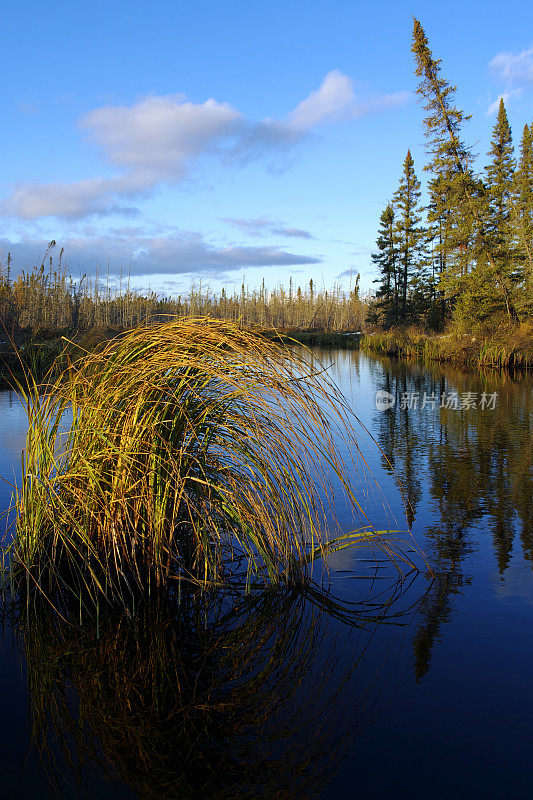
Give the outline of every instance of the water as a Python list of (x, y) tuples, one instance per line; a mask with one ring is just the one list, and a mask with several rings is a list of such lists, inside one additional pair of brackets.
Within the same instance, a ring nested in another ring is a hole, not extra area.
[[(382, 555), (376, 567), (365, 550), (341, 551), (330, 559), (331, 592), (340, 601), (326, 608), (322, 597), (272, 596), (236, 602), (232, 597), (214, 597), (201, 604), (184, 601), (179, 618), (169, 625), (172, 610), (160, 607), (131, 625), (113, 619), (80, 632), (59, 625), (52, 614), (4, 622), (2, 658), (3, 720), (0, 733), (3, 796), (32, 797), (62, 796), (224, 798), (349, 798), (370, 793), (373, 798), (531, 797), (530, 764), (533, 698), (533, 379), (525, 375), (469, 374), (450, 367), (405, 365), (351, 351), (317, 351), (361, 422), (360, 443), (366, 461), (352, 477), (363, 509), (378, 529), (399, 529), (409, 550), (412, 537), (431, 565), (434, 576), (409, 574), (401, 581)], [(8, 481), (20, 474), (20, 453), (24, 438), (24, 419), (15, 397), (0, 393), (0, 472)], [(337, 514), (346, 531), (354, 524), (340, 495)], [(376, 408), (376, 391), (387, 391), (390, 409)], [(439, 408), (456, 393), (463, 408)], [(10, 487), (0, 485), (0, 503), (7, 508)]]

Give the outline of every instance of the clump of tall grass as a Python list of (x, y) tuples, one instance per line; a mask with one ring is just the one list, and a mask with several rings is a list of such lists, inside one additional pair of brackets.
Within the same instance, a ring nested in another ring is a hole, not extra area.
[(341, 434), (355, 454), (357, 444), (345, 405), (322, 371), (313, 371), (296, 351), (251, 333), (230, 322), (201, 319), (181, 319), (132, 330), (79, 359), (41, 394), (35, 383), (25, 394), (29, 423), (21, 485), (16, 492), (17, 530), (10, 552), (12, 578), (62, 603), (69, 597), (93, 608), (103, 600), (130, 609), (138, 592), (145, 595), (186, 581), (212, 588), (236, 579), (248, 587), (252, 581), (268, 584), (297, 583), (305, 579), (314, 556), (356, 542), (386, 544), (367, 526), (335, 540), (326, 531), (331, 509), (331, 475), (341, 483), (355, 511), (358, 503), (350, 487), (350, 473), (337, 452), (336, 439)]

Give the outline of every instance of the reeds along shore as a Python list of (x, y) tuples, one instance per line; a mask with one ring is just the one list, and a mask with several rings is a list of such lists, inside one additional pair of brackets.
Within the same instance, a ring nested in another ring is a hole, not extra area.
[(0, 376), (20, 371), (20, 359), (39, 381), (65, 348), (64, 335), (70, 340), (69, 358), (85, 349), (89, 350), (123, 331), (139, 325), (160, 324), (171, 317), (185, 319), (191, 316), (230, 321), (275, 337), (279, 332), (310, 346), (357, 347), (361, 340), (359, 333), (366, 331), (363, 348), (381, 353), (478, 366), (528, 368), (533, 365), (533, 325), (529, 317), (520, 325), (508, 325), (504, 319), (489, 319), (484, 327), (477, 326), (471, 332), (467, 323), (459, 327), (452, 324), (444, 332), (432, 333), (421, 327), (398, 327), (382, 331), (370, 324), (372, 299), (360, 295), (357, 275), (345, 290), (338, 283), (331, 290), (317, 289), (312, 280), (302, 287), (289, 282), (289, 286), (268, 289), (264, 283), (255, 291), (244, 285), (230, 294), (223, 290), (218, 295), (200, 281), (178, 297), (162, 297), (152, 292), (144, 295), (132, 290), (127, 276), (111, 284), (109, 274), (74, 282), (61, 255), (56, 263), (50, 260), (12, 280), (9, 264), (0, 265)]
[(95, 328), (125, 330), (151, 321), (164, 321), (169, 315), (179, 317), (201, 316), (236, 321), (247, 327), (325, 331), (362, 330), (369, 302), (359, 295), (358, 277), (356, 273), (346, 289), (337, 284), (329, 289), (317, 287), (312, 280), (298, 286), (290, 278), (288, 286), (267, 287), (264, 280), (260, 288), (251, 290), (244, 283), (232, 292), (222, 289), (217, 295), (202, 280), (192, 284), (189, 290), (176, 296), (163, 297), (153, 292), (143, 294), (132, 289), (129, 276), (121, 276), (118, 280), (108, 273), (78, 280), (73, 279), (61, 255), (57, 261), (47, 258), (40, 265), (12, 279), (10, 264), (0, 264), (0, 325), (12, 338), (29, 337), (51, 338), (67, 331), (87, 331)]
[(25, 394), (29, 423), (22, 484), (16, 492), (17, 532), (9, 553), (11, 583), (47, 595), (60, 609), (73, 602), (90, 609), (104, 602), (130, 610), (138, 595), (178, 588), (183, 581), (210, 588), (236, 581), (240, 586), (285, 584), (298, 585), (305, 581), (313, 558), (355, 543), (371, 544), (392, 552), (392, 546), (362, 519), (362, 528), (336, 540), (330, 476), (341, 484), (355, 512), (359, 507), (351, 487), (352, 464), (345, 466), (336, 448), (340, 436), (357, 459), (358, 448), (349, 411), (321, 370), (313, 371), (299, 354), (228, 322), (189, 318), (134, 330), (77, 361), (41, 395), (35, 382)]
[(439, 335), (435, 334), (431, 335), (414, 328), (402, 329), (400, 328), (366, 334), (361, 340), (361, 348), (384, 355), (432, 361), (439, 361), (478, 367), (528, 369), (533, 368), (533, 322), (529, 321), (517, 326), (502, 325), (495, 329), (484, 333), (478, 331), (472, 335), (455, 331)]

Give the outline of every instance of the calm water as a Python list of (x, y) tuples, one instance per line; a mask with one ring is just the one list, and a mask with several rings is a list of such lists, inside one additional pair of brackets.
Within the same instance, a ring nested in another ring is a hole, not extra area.
[[(19, 622), (4, 621), (0, 666), (3, 697), (0, 739), (3, 797), (251, 798), (377, 798), (530, 798), (533, 707), (533, 378), (468, 374), (452, 368), (404, 365), (350, 351), (316, 351), (361, 421), (360, 442), (364, 457), (352, 477), (364, 510), (377, 528), (402, 530), (409, 549), (409, 529), (435, 574), (408, 574), (400, 582), (384, 556), (375, 564), (364, 550), (344, 551), (330, 558), (331, 602), (327, 607), (321, 597), (270, 596), (243, 601), (217, 596), (200, 604), (185, 599), (177, 621), (165, 607), (138, 617), (133, 625), (106, 619), (82, 632), (60, 625), (52, 615), (23, 614)], [(24, 417), (14, 396), (0, 392), (0, 473), (8, 482), (20, 473), (20, 452), (24, 442)], [(338, 515), (346, 530), (353, 525), (339, 496)], [(9, 505), (10, 486), (0, 483), (0, 505)], [(385, 392), (386, 410), (376, 408), (376, 391)]]

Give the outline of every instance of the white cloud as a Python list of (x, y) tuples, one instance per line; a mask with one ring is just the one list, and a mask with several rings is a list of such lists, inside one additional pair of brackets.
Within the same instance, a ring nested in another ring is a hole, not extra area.
[(116, 165), (133, 171), (147, 182), (182, 178), (190, 162), (215, 143), (237, 133), (243, 119), (241, 114), (229, 105), (210, 99), (200, 105), (185, 101), (181, 96), (150, 96), (131, 106), (105, 107), (92, 111), (81, 121), (81, 125), (90, 132), (90, 136), (102, 147), (106, 159)]
[(160, 182), (174, 183), (184, 177), (191, 162), (216, 142), (236, 133), (241, 115), (228, 105), (209, 100), (202, 104), (187, 103), (177, 96), (149, 97), (132, 106), (105, 107), (95, 110), (82, 119), (81, 124), (102, 149), (104, 157), (112, 164), (123, 169), (123, 173), (111, 178), (92, 178), (70, 183), (30, 184), (18, 186), (2, 204), (3, 214), (26, 219), (35, 219), (48, 216), (73, 219), (90, 215), (121, 214), (131, 215), (137, 210), (123, 203), (122, 199), (136, 198), (151, 190)]
[(288, 119), (290, 124), (299, 129), (308, 129), (329, 120), (341, 118), (345, 115), (349, 115), (355, 106), (356, 101), (352, 79), (337, 70), (328, 73), (317, 90), (311, 92), (289, 115)]
[(266, 234), (270, 234), (283, 237), (307, 239), (314, 238), (310, 232), (304, 230), (286, 226), (281, 223), (276, 222), (268, 218), (246, 219), (226, 218), (222, 218), (222, 220), (253, 236), (261, 236)]
[(354, 118), (387, 108), (402, 105), (407, 102), (410, 96), (410, 92), (402, 92), (372, 97), (366, 100), (360, 99), (356, 96), (353, 81), (347, 76), (335, 69), (327, 74), (318, 90), (311, 92), (288, 116), (288, 122), (293, 128), (306, 130), (323, 123), (343, 119)]
[(486, 116), (492, 116), (498, 112), (501, 98), (504, 102), (507, 108), (511, 101), (515, 98), (521, 97), (522, 93), (522, 89), (518, 88), (518, 89), (511, 90), (502, 93), (497, 97), (495, 101), (490, 104), (486, 112)]
[(496, 76), (510, 85), (522, 85), (533, 82), (533, 46), (516, 54), (507, 52), (502, 52), (496, 55), (490, 63), (490, 67)]
[[(120, 228), (101, 236), (73, 236), (57, 243), (56, 250), (64, 247), (65, 257), (72, 270), (93, 275), (98, 263), (100, 273), (109, 266), (111, 275), (119, 274), (122, 266), (126, 271), (131, 260), (132, 276), (161, 275), (204, 275), (208, 277), (216, 277), (229, 271), (258, 267), (294, 266), (319, 263), (319, 259), (289, 252), (276, 247), (255, 247), (237, 246), (221, 247), (208, 243), (200, 233), (183, 231), (162, 235), (145, 236), (131, 228)], [(47, 240), (26, 238), (19, 242), (0, 238), (0, 253), (11, 253), (14, 270), (27, 269), (39, 262), (48, 245)]]
[(74, 219), (84, 217), (91, 214), (104, 215), (115, 213), (131, 216), (139, 212), (136, 208), (125, 205), (118, 200), (119, 197), (138, 196), (142, 188), (140, 184), (131, 180), (131, 175), (123, 178), (100, 179), (102, 178), (87, 179), (72, 183), (29, 184), (18, 186), (2, 204), (3, 214), (29, 220), (50, 216), (55, 216), (65, 219)]
[(210, 99), (197, 105), (180, 95), (149, 96), (130, 106), (108, 106), (94, 110), (81, 119), (81, 126), (101, 150), (104, 160), (119, 171), (114, 177), (94, 177), (70, 183), (24, 184), (17, 186), (1, 205), (2, 214), (27, 220), (48, 217), (79, 219), (90, 215), (135, 214), (137, 210), (130, 204), (163, 184), (176, 184), (186, 176), (196, 161), (210, 151), (229, 160), (249, 160), (287, 151), (307, 137), (314, 127), (341, 119), (352, 118), (404, 103), (410, 97), (407, 92), (378, 96), (365, 100), (357, 99), (351, 78), (335, 70), (326, 75), (319, 88), (312, 92), (291, 111), (284, 120), (266, 118), (257, 122), (249, 121), (231, 105)]

